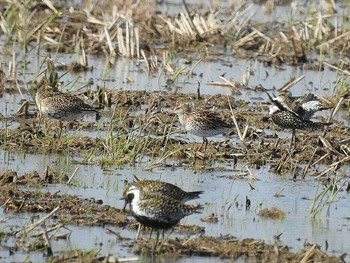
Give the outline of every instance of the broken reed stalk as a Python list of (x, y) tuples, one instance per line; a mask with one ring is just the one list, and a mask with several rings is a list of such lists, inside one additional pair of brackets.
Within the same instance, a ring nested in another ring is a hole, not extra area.
[(125, 45), (124, 44), (123, 32), (122, 28), (118, 27), (118, 35), (117, 33), (118, 47), (119, 51), (123, 56), (127, 56), (126, 49)]
[[(138, 28), (134, 28), (132, 24), (126, 22), (125, 27), (125, 38), (123, 35), (123, 29), (119, 26), (117, 30), (117, 35), (118, 47), (120, 55), (126, 57), (131, 58), (135, 56), (135, 51), (138, 59), (140, 58), (140, 39), (139, 32)], [(113, 54), (114, 50), (115, 50), (112, 44), (111, 39), (109, 36), (108, 30), (105, 28), (107, 40), (109, 48), (111, 54)], [(145, 60), (145, 55), (144, 58)]]
[(324, 138), (323, 136), (320, 136), (318, 137), (319, 139), (326, 148), (331, 152), (337, 155), (342, 156), (342, 153), (341, 153), (334, 148), (329, 141)]
[(190, 24), (191, 26), (194, 30), (196, 35), (194, 36), (198, 39), (202, 39), (199, 33), (197, 28), (194, 24), (192, 19), (190, 18), (189, 11), (188, 7), (185, 0), (182, 0), (185, 12), (185, 17), (186, 15), (187, 20)]
[(346, 162), (350, 160), (350, 156), (347, 156), (345, 157), (341, 160), (333, 163), (326, 168), (318, 174), (315, 178), (316, 179), (320, 178), (321, 177), (330, 171), (335, 170), (337, 169), (340, 164)]
[(225, 78), (221, 76), (219, 76), (219, 78), (225, 81), (228, 85), (234, 89), (235, 95), (240, 95), (242, 94), (240, 90), (238, 89), (241, 88), (246, 88), (246, 86), (245, 86), (241, 83), (237, 81), (233, 80), (233, 81), (228, 80)]
[(248, 175), (250, 180), (256, 180), (257, 178), (251, 171), (247, 165), (246, 168), (247, 172), (248, 170)]
[[(114, 52), (114, 48), (109, 32), (107, 27), (104, 27), (105, 36), (106, 36), (107, 43), (109, 50), (110, 55), (112, 55)], [(118, 34), (119, 32), (119, 27), (118, 29)], [(119, 34), (118, 35), (119, 37)]]
[[(344, 100), (344, 97), (341, 97), (338, 102), (336, 106), (332, 111), (327, 121), (329, 124), (333, 119), (334, 117), (338, 112)], [(328, 126), (326, 126), (322, 135), (322, 137), (325, 137), (328, 130)]]
[(286, 91), (291, 88), (291, 87), (295, 85), (303, 79), (305, 78), (305, 76), (301, 76), (297, 78), (292, 78), (279, 89), (278, 88), (278, 92), (282, 93)]
[(137, 27), (135, 28), (134, 29), (135, 34), (136, 48), (137, 57), (139, 60), (140, 56), (140, 39), (139, 34), (139, 30)]
[(328, 151), (327, 153), (322, 156), (311, 165), (313, 166), (319, 163), (324, 159), (328, 157), (330, 154)]
[[(52, 227), (46, 228), (45, 227), (45, 231), (48, 233), (54, 231), (53, 235), (51, 236), (54, 236), (57, 232), (57, 231), (63, 227), (65, 226), (62, 224), (58, 224)], [(34, 233), (30, 236), (32, 237), (38, 237), (42, 235), (43, 235), (43, 231), (38, 231), (40, 232)]]
[(229, 97), (228, 100), (231, 113), (232, 119), (235, 125), (236, 130), (241, 142), (244, 141), (244, 138), (242, 134), (236, 119), (235, 116), (234, 112), (233, 111), (232, 106), (230, 102)]
[(328, 122), (332, 121), (332, 120), (334, 117), (338, 112), (342, 103), (343, 103), (344, 99), (344, 97), (341, 97), (338, 102), (336, 106), (331, 113), (330, 117), (328, 121)]
[(44, 4), (56, 14), (60, 14), (59, 13), (52, 3), (50, 2), (52, 1), (46, 0), (42, 0)]
[(46, 255), (50, 257), (53, 256), (53, 253), (51, 245), (47, 232), (46, 228), (43, 224), (42, 226), (43, 230), (42, 232), (42, 236), (44, 240), (44, 246), (45, 244), (47, 254)]
[(312, 255), (316, 248), (316, 244), (314, 244), (305, 254), (303, 258), (300, 262), (301, 263), (306, 263), (310, 260), (309, 259)]
[(80, 167), (81, 166), (77, 166), (76, 168), (70, 177), (66, 184), (67, 185), (69, 185), (73, 179)]
[(349, 76), (350, 76), (350, 71), (342, 69), (327, 62), (321, 62), (325, 65), (326, 65), (331, 68), (341, 72)]
[(314, 150), (308, 163), (304, 169), (303, 173), (302, 174), (302, 178), (305, 179), (306, 174), (308, 169), (309, 169), (310, 166), (312, 161), (313, 161), (316, 151), (317, 153), (318, 148), (317, 146)]
[(150, 72), (150, 66), (148, 61), (144, 52), (144, 50), (141, 50), (141, 54), (143, 58), (145, 64), (147, 68), (148, 72)]
[(32, 224), (27, 227), (23, 230), (23, 236), (25, 236), (35, 228), (43, 223), (48, 219), (54, 215), (60, 208), (59, 206), (58, 206), (47, 215), (42, 218), (35, 223)]

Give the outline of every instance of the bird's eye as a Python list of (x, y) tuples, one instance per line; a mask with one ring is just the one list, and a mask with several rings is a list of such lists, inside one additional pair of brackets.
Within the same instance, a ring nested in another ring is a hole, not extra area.
[(128, 193), (126, 197), (129, 202), (131, 202), (134, 198), (134, 194), (133, 193), (129, 193), (129, 195)]

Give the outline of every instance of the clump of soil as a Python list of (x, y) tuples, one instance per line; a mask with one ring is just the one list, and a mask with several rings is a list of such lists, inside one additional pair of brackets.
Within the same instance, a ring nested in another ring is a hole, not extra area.
[(241, 259), (256, 262), (272, 262), (276, 261), (281, 262), (337, 262), (343, 262), (343, 259), (333, 256), (328, 256), (326, 253), (322, 252), (318, 246), (314, 245), (308, 248), (303, 249), (295, 253), (290, 252), (287, 246), (269, 245), (262, 241), (254, 239), (247, 239), (239, 240), (229, 235), (225, 236), (219, 237), (208, 237), (204, 236), (188, 239), (164, 240), (154, 252), (153, 249), (153, 242), (149, 242), (149, 240), (139, 240), (136, 244), (135, 252), (140, 254), (151, 253), (155, 253), (158, 255), (163, 255), (168, 257), (189, 256), (217, 257), (234, 260)]
[(265, 208), (260, 211), (259, 211), (258, 215), (264, 218), (276, 219), (280, 219), (284, 218), (285, 214), (286, 213), (276, 207), (273, 207), (269, 208)]

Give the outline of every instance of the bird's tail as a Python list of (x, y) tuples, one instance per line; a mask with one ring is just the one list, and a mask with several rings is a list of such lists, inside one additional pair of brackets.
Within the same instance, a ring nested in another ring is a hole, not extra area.
[(190, 192), (187, 192), (188, 200), (196, 199), (200, 197), (200, 195), (204, 192), (202, 191), (194, 191)]
[(333, 124), (334, 123), (330, 123), (314, 122), (305, 120), (304, 123), (305, 127), (303, 128), (306, 130), (314, 131), (318, 130), (322, 130), (325, 126), (329, 126)]
[(204, 206), (200, 204), (195, 204), (193, 205), (183, 205), (183, 211), (184, 211), (186, 215), (188, 215), (196, 213), (201, 213), (204, 208)]

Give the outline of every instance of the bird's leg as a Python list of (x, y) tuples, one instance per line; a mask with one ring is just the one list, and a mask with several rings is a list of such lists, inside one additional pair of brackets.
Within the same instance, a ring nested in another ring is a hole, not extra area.
[[(164, 242), (165, 238), (165, 229), (162, 229), (162, 241), (160, 243), (159, 248), (160, 250)], [(158, 231), (159, 233), (159, 230)]]
[(205, 146), (204, 151), (206, 151), (208, 143), (208, 140), (205, 136), (204, 138), (205, 142)]
[(156, 239), (153, 249), (154, 253), (158, 245), (159, 238), (160, 232), (159, 234), (159, 229), (157, 229), (157, 235)]
[(140, 224), (139, 223), (137, 234), (135, 238), (135, 240), (137, 240), (139, 236), (142, 225)]
[(58, 139), (60, 139), (62, 135), (63, 126), (62, 121), (59, 121), (59, 128)]
[(48, 128), (49, 130), (48, 126), (49, 128), (48, 120), (46, 120), (40, 117), (39, 121), (42, 126), (44, 135), (47, 136), (48, 134)]
[(205, 142), (205, 137), (203, 137), (203, 141), (201, 145), (200, 146), (197, 151), (201, 151), (202, 148)]
[(204, 144), (204, 150), (208, 149), (207, 148), (208, 140), (206, 137), (203, 137), (203, 141), (201, 145), (198, 150), (198, 151), (202, 151), (201, 150)]
[(295, 148), (295, 129), (293, 129), (292, 132), (292, 136), (290, 144), (289, 150), (292, 150), (294, 145)]
[(48, 122), (47, 124), (48, 120), (43, 116), (43, 114), (39, 111), (37, 115), (37, 120), (39, 124), (39, 125), (42, 129), (43, 134), (46, 136), (47, 136), (48, 126)]
[(151, 238), (153, 233), (153, 228), (151, 228), (150, 234), (149, 238)]

